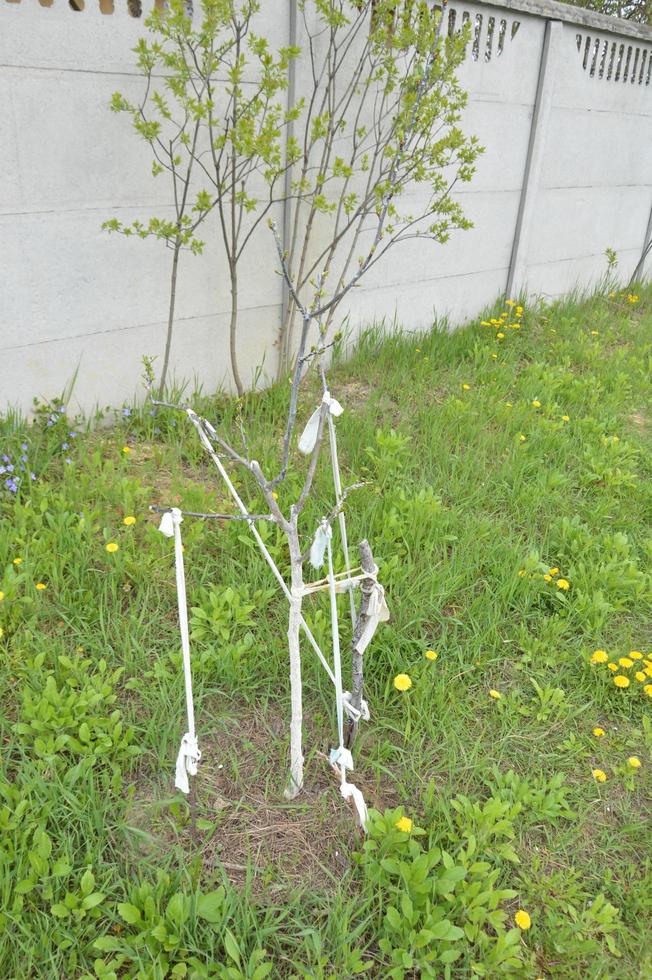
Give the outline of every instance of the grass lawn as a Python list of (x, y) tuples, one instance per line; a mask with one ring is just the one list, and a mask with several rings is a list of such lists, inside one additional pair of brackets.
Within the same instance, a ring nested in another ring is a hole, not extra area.
[[(191, 615), (197, 724), (203, 759), (196, 782), (195, 814), (173, 787), (175, 757), (185, 724), (172, 544), (157, 529), (150, 502), (204, 512), (231, 506), (184, 417), (128, 407), (102, 430), (43, 405), (32, 427), (10, 417), (0, 423), (3, 482), (21, 474), (21, 486), (0, 491), (0, 679), (2, 690), (0, 976), (4, 978), (293, 978), (404, 977), (643, 978), (652, 976), (650, 847), (652, 659), (652, 290), (632, 304), (624, 294), (509, 313), (503, 327), (476, 323), (458, 332), (384, 337), (371, 331), (331, 373), (331, 390), (347, 409), (337, 424), (344, 483), (367, 482), (347, 500), (350, 541), (370, 538), (392, 614), (365, 657), (366, 694), (373, 714), (355, 742), (355, 781), (377, 812), (364, 842), (327, 763), (336, 729), (331, 684), (307, 645), (304, 653), (306, 788), (292, 804), (283, 799), (288, 753), (287, 606), (243, 525), (186, 520), (183, 526)], [(274, 468), (288, 385), (246, 398), (241, 410), (253, 457)], [(333, 500), (326, 459), (304, 523), (306, 544)], [(233, 401), (197, 397), (199, 409), (233, 433), (239, 423)], [(328, 650), (329, 608), (323, 594), (308, 600), (307, 619)], [(295, 498), (306, 462), (300, 457), (278, 495), (282, 509)], [(272, 555), (287, 568), (283, 542), (273, 525), (262, 525)], [(309, 381), (300, 407), (300, 425), (314, 408), (317, 387)], [(240, 490), (256, 512), (262, 507), (253, 487), (236, 474)], [(408, 692), (394, 689), (397, 673), (411, 676)]]

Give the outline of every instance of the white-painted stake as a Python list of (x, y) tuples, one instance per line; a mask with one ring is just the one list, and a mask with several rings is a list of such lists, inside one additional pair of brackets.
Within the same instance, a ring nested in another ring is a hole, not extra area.
[(201, 755), (196, 738), (190, 654), (190, 648), (183, 550), (180, 526), (183, 520), (181, 512), (177, 507), (164, 514), (160, 523), (159, 530), (167, 537), (174, 537), (176, 581), (184, 676), (187, 722), (188, 731), (183, 735), (176, 763), (175, 778), (175, 787), (185, 794), (189, 793), (189, 775), (196, 775)]

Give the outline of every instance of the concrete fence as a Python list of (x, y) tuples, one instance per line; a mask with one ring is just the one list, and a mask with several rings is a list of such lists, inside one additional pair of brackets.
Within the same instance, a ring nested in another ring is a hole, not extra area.
[[(459, 80), (470, 95), (462, 126), (486, 147), (473, 182), (459, 192), (474, 229), (455, 233), (445, 247), (418, 240), (400, 246), (363, 281), (346, 306), (353, 325), (394, 316), (407, 329), (430, 325), (435, 314), (457, 324), (502, 293), (523, 290), (553, 298), (577, 286), (588, 289), (606, 270), (605, 248), (616, 249), (622, 280), (652, 272), (652, 256), (644, 269), (640, 258), (652, 232), (652, 30), (545, 0), (507, 0), (500, 4), (454, 2), (447, 8), (448, 30), (470, 21), (472, 36)], [(28, 410), (34, 396), (57, 396), (76, 371), (73, 405), (118, 404), (138, 391), (142, 354), (161, 355), (165, 338), (170, 255), (159, 243), (128, 240), (101, 232), (101, 222), (115, 215), (125, 222), (165, 212), (165, 187), (151, 179), (148, 148), (135, 139), (125, 118), (108, 112), (108, 102), (115, 89), (136, 96), (142, 89), (132, 50), (144, 28), (138, 0), (18, 0), (0, 0), (0, 402)], [(172, 364), (177, 378), (196, 378), (210, 390), (231, 383), (228, 361), (228, 275), (216, 236), (202, 231), (208, 245), (202, 257), (184, 256)], [(239, 339), (244, 373), (249, 379), (262, 362), (264, 374), (273, 375), (283, 298), (270, 232), (262, 229), (247, 257)], [(291, 0), (263, 0), (264, 25), (275, 44), (289, 42)]]

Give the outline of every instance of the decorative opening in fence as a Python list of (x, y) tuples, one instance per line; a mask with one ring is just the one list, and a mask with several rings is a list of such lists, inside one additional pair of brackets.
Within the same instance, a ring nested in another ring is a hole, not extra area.
[[(74, 12), (83, 12), (89, 10), (97, 10), (104, 15), (112, 15), (116, 13), (124, 13), (133, 18), (138, 19), (147, 15), (150, 9), (165, 10), (165, 0), (155, 0), (148, 2), (141, 0), (38, 0), (39, 7), (51, 8), (55, 7), (58, 9), (67, 8)], [(5, 0), (5, 2), (17, 5), (23, 3), (27, 6), (27, 0)], [(188, 10), (192, 15), (192, 5), (189, 1)]]
[(578, 33), (576, 37), (577, 50), (580, 56), (583, 70), (587, 71), (589, 76), (610, 81), (650, 86), (652, 79), (652, 48), (648, 48), (611, 41)]
[(508, 21), (508, 19), (485, 15), (478, 13), (472, 18), (471, 14), (467, 11), (461, 11), (449, 7), (448, 16), (447, 33), (449, 37), (465, 29), (467, 25), (471, 22), (471, 56), (474, 61), (483, 60), (487, 62), (502, 55), (504, 51), (509, 28), (509, 39), (513, 40), (520, 27), (520, 22), (516, 20)]

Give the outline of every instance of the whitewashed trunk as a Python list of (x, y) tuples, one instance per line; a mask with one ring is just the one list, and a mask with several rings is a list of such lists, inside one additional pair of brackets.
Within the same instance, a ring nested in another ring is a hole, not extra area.
[(303, 721), (302, 704), (302, 686), (300, 640), (300, 625), (302, 606), (302, 595), (303, 581), (301, 555), (296, 524), (293, 520), (293, 525), (288, 535), (288, 540), (291, 563), (291, 591), (288, 630), (288, 642), (290, 666), (291, 714), (290, 737), (290, 772), (285, 794), (286, 799), (292, 799), (298, 794), (303, 785), (302, 725)]

